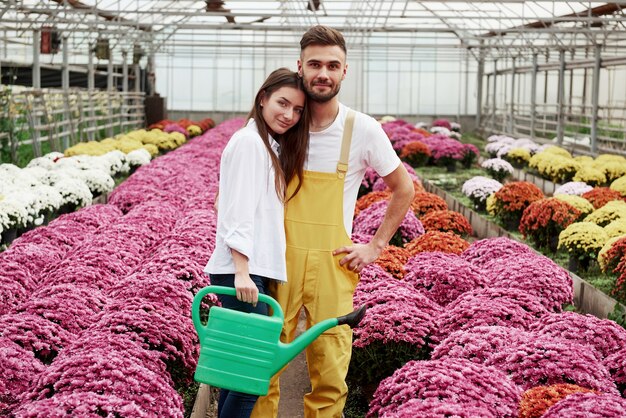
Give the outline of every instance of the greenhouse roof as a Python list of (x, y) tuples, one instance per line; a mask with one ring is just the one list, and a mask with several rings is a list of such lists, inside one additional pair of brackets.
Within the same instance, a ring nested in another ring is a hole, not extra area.
[(17, 42), (34, 29), (51, 26), (74, 39), (81, 38), (86, 46), (103, 37), (113, 40), (113, 47), (127, 49), (139, 44), (157, 53), (178, 47), (240, 45), (275, 47), (291, 46), (309, 26), (320, 24), (332, 26), (343, 31), (351, 46), (386, 45), (403, 48), (483, 48), (487, 55), (512, 55), (549, 48), (564, 49), (584, 48), (597, 43), (623, 49), (626, 38), (626, 2), (540, 1), (507, 0), (503, 1), (462, 1), (398, 0), (357, 1), (323, 0), (274, 1), (266, 0), (247, 1), (127, 0), (7, 0), (0, 8), (0, 28), (10, 40)]

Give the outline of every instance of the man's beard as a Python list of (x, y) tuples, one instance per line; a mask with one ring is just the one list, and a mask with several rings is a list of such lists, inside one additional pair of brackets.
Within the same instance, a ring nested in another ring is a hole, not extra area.
[(306, 83), (304, 83), (305, 90), (309, 99), (319, 103), (324, 103), (329, 101), (336, 96), (339, 92), (340, 88), (340, 83), (333, 87), (329, 86), (332, 89), (327, 93), (319, 93), (314, 91), (312, 86)]

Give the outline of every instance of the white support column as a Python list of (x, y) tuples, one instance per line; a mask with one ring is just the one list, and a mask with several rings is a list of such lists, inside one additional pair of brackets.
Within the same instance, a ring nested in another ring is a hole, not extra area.
[(469, 58), (469, 53), (466, 49), (465, 52), (465, 79), (464, 84), (465, 82), (464, 91), (465, 89), (464, 96), (464, 101), (463, 114), (466, 115), (468, 114), (468, 107), (469, 85), (469, 67), (470, 63)]
[(122, 62), (123, 68), (122, 66), (123, 78), (123, 82), (122, 91), (125, 93), (129, 92), (128, 91), (128, 68), (127, 55), (128, 55), (127, 51), (122, 51), (122, 56), (123, 64)]
[(558, 88), (557, 113), (557, 142), (559, 145), (563, 143), (564, 131), (564, 108), (565, 68), (565, 51), (561, 50), (559, 53), (560, 67), (559, 66)]
[(591, 151), (596, 154), (597, 150), (598, 121), (599, 99), (600, 80), (601, 60), (601, 47), (598, 43), (595, 47), (595, 62), (593, 71), (592, 86), (592, 104), (591, 147)]
[(88, 58), (88, 68), (87, 79), (88, 89), (91, 93), (95, 88), (95, 75), (93, 57), (94, 54), (93, 50), (93, 46), (91, 43), (89, 47)]
[(32, 78), (32, 87), (35, 89), (41, 89), (41, 80), (40, 57), (40, 38), (41, 34), (39, 30), (33, 30), (33, 55)]
[(109, 58), (107, 64), (107, 90), (110, 91), (114, 91), (115, 89), (113, 73), (113, 66), (112, 53), (110, 53)]
[(497, 110), (496, 96), (497, 92), (497, 59), (495, 59), (493, 65), (493, 83), (492, 102), (492, 106), (493, 112), (492, 110), (493, 120), (492, 127), (494, 130), (496, 126)]
[(536, 97), (538, 66), (538, 54), (534, 52), (533, 57), (533, 64), (531, 83), (531, 97), (530, 120), (530, 137), (534, 139), (535, 133), (536, 111)]
[(134, 91), (138, 93), (141, 91), (141, 72), (140, 65), (135, 63), (134, 68), (135, 78)]
[(155, 78), (155, 66), (154, 51), (151, 50), (148, 57), (147, 76), (147, 82), (148, 84), (146, 89), (147, 95), (154, 95), (156, 91)]
[(69, 38), (66, 36), (63, 37), (62, 52), (62, 60), (63, 58), (62, 67), (62, 89), (66, 91), (68, 90), (70, 85), (69, 76)]
[(515, 114), (515, 92), (516, 70), (516, 59), (514, 58), (512, 59), (511, 76), (511, 87), (510, 108), (509, 123), (508, 130), (512, 136), (515, 132), (514, 133), (515, 124), (514, 120)]

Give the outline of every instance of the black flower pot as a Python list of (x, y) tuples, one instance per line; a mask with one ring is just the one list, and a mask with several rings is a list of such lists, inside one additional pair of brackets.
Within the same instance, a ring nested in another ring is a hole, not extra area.
[(18, 232), (17, 228), (9, 228), (11, 229), (4, 230), (1, 234), (1, 238), (2, 244), (9, 245), (17, 238), (17, 232)]
[(554, 234), (556, 235), (551, 235), (548, 240), (548, 246), (549, 250), (553, 253), (556, 253), (558, 249), (558, 246), (559, 238), (558, 234)]
[(570, 255), (568, 262), (568, 270), (574, 273), (584, 272), (588, 270), (591, 259), (587, 257), (580, 258), (579, 256)]
[(507, 218), (503, 220), (503, 227), (509, 231), (518, 231), (520, 222), (520, 219), (516, 218), (507, 217)]
[(57, 211), (59, 215), (71, 213), (75, 211), (76, 209), (76, 205), (72, 203), (65, 203)]

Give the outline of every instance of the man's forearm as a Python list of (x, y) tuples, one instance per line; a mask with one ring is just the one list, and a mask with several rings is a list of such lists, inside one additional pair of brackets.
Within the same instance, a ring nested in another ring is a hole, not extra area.
[(411, 182), (410, 187), (405, 187), (393, 192), (392, 196), (382, 223), (375, 234), (370, 243), (375, 246), (381, 252), (391, 239), (404, 219), (412, 201), (414, 194), (414, 190)]

